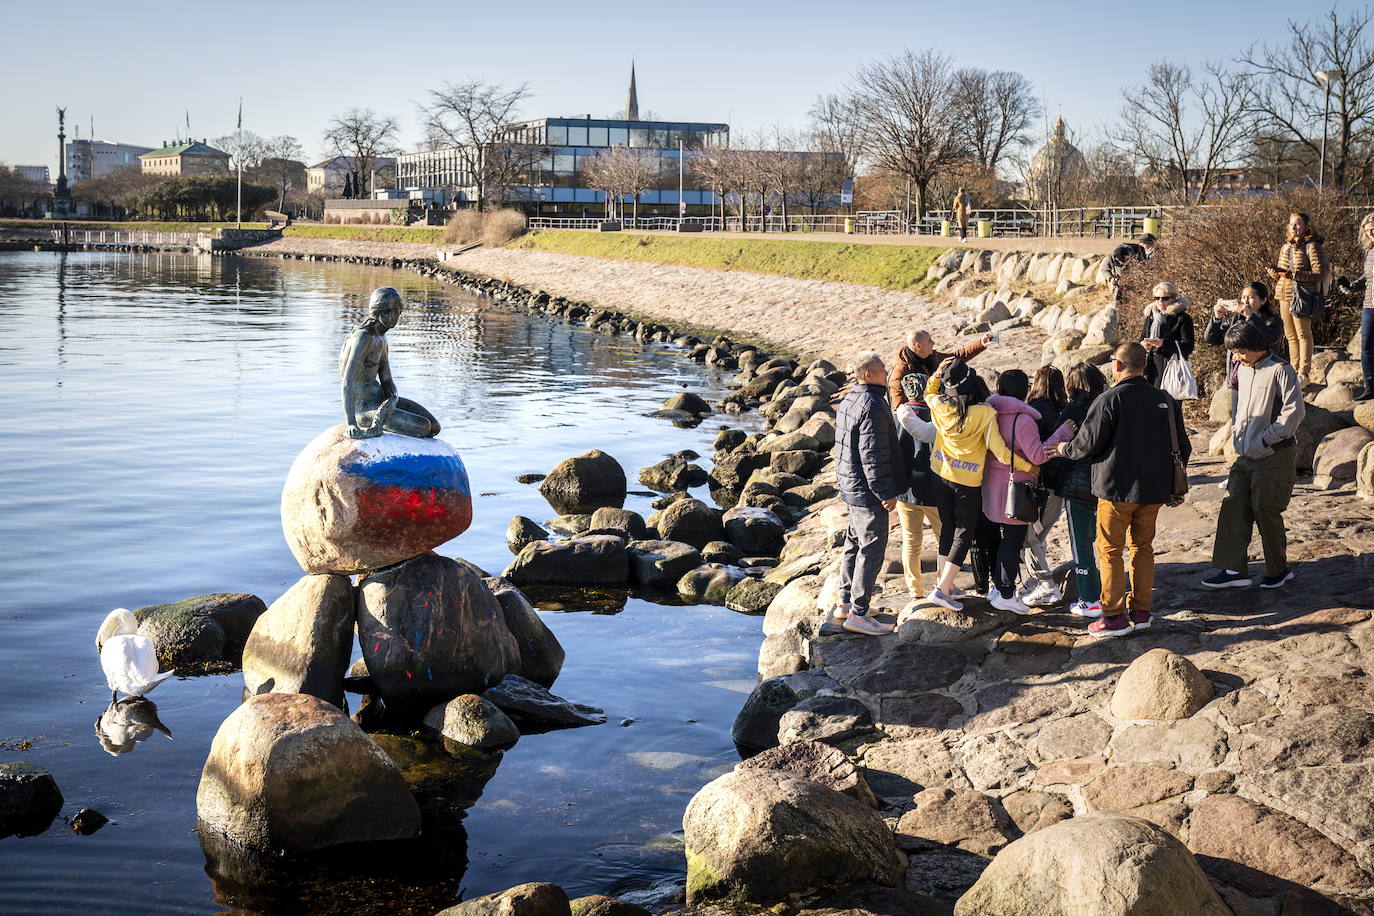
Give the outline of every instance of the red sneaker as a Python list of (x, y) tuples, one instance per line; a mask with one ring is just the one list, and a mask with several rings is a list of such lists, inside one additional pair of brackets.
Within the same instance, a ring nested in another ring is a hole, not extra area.
[(1129, 620), (1134, 630), (1142, 630), (1149, 629), (1153, 623), (1150, 611), (1136, 610), (1132, 610), (1129, 614)]
[(1105, 615), (1089, 624), (1088, 630), (1091, 635), (1098, 637), (1112, 637), (1128, 635), (1134, 630), (1133, 626), (1127, 615), (1123, 613), (1119, 613), (1109, 616)]

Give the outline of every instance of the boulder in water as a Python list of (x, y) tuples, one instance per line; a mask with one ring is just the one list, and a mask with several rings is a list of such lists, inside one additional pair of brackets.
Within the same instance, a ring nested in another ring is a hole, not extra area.
[(344, 678), (351, 654), (356, 616), (356, 595), (349, 577), (340, 575), (307, 575), (290, 588), (258, 618), (243, 652), (243, 670), (245, 686), (250, 695), (272, 692), (310, 694), (339, 707), (343, 706)]
[(664, 540), (636, 540), (629, 542), (627, 549), (631, 581), (647, 586), (665, 588), (673, 588), (682, 576), (702, 563), (702, 556), (695, 547), (681, 542)]
[(705, 417), (712, 413), (711, 407), (702, 397), (690, 392), (681, 392), (667, 398), (660, 407), (664, 410), (680, 410), (699, 417)]
[(543, 687), (517, 675), (510, 675), (484, 693), (484, 697), (503, 711), (517, 719), (541, 725), (556, 727), (572, 727), (606, 723), (605, 713), (600, 708), (574, 703), (552, 694)]
[(366, 439), (350, 439), (342, 423), (317, 436), (294, 460), (282, 492), (281, 515), (287, 543), (299, 564), (308, 573), (355, 574), (401, 562), (442, 544), (464, 532), (472, 521), (472, 503), (468, 478), (462, 460), (450, 445), (436, 438), (421, 439), (392, 434)]
[(604, 507), (593, 512), (590, 521), (589, 530), (619, 529), (624, 531), (632, 539), (648, 537), (648, 529), (643, 517), (638, 513), (628, 509)]
[(609, 535), (586, 535), (570, 541), (559, 542), (537, 541), (526, 545), (503, 573), (504, 577), (519, 585), (546, 584), (615, 585), (626, 583), (628, 576), (628, 564), (625, 540)]
[(16, 835), (21, 837), (34, 836), (43, 833), (59, 813), (64, 802), (63, 796), (51, 774), (43, 768), (26, 761), (14, 761), (0, 764), (0, 838)]
[(525, 545), (540, 540), (548, 540), (549, 532), (528, 517), (517, 515), (508, 524), (506, 535), (506, 543), (511, 554), (519, 554)]
[(310, 695), (269, 693), (250, 698), (227, 717), (214, 737), (197, 792), (197, 808), (202, 830), (209, 830), (248, 850), (300, 853), (348, 843), (415, 837), (420, 831), (420, 812), (402, 777), (385, 753), (351, 720), (331, 704)]
[(765, 614), (771, 601), (784, 586), (757, 578), (746, 578), (733, 585), (727, 594), (725, 600), (726, 607), (737, 612), (754, 615)]
[(471, 899), (440, 911), (436, 916), (570, 916), (569, 902), (565, 893), (556, 885), (545, 883), (529, 883), (500, 892)]
[(515, 743), (519, 737), (519, 730), (506, 714), (488, 700), (473, 694), (464, 694), (444, 704), (435, 706), (425, 715), (424, 724), (450, 741), (473, 748), (484, 750), (503, 748)]
[(747, 577), (739, 567), (716, 564), (704, 564), (683, 575), (677, 583), (677, 592), (681, 597), (690, 601), (724, 604), (728, 595), (733, 587)]
[(745, 768), (723, 775), (700, 790), (688, 805), (684, 818), (684, 842), (688, 868), (687, 903), (722, 899), (770, 906), (813, 892), (869, 883), (892, 887), (900, 885), (904, 869), (891, 831), (872, 807), (816, 782), (778, 770)]
[(680, 541), (700, 549), (713, 540), (725, 540), (725, 530), (719, 513), (696, 498), (678, 499), (660, 513), (656, 526), (662, 539)]
[(782, 548), (785, 529), (779, 518), (771, 510), (749, 506), (738, 506), (725, 513), (723, 518), (727, 539), (749, 555), (761, 554), (776, 556)]
[(551, 687), (561, 671), (565, 656), (565, 651), (553, 633), (543, 621), (523, 593), (508, 580), (498, 577), (488, 577), (484, 580), (501, 606), (506, 626), (517, 643), (520, 655), (519, 674), (546, 687)]
[(627, 492), (625, 472), (617, 460), (605, 453), (594, 449), (559, 463), (539, 485), (540, 492), (559, 513), (589, 513), (603, 506), (619, 507), (623, 505)]
[(422, 710), (461, 694), (479, 692), (520, 667), (519, 647), (505, 624), (501, 605), (480, 577), (456, 561), (428, 553), (404, 563), (371, 573), (360, 582), (358, 635), (367, 668), (389, 711)]
[(244, 646), (258, 618), (266, 609), (264, 602), (255, 595), (243, 593), (217, 593), (189, 598), (173, 603), (139, 608), (133, 612), (140, 624), (139, 633), (151, 639), (156, 647), (160, 670), (176, 669), (180, 674), (208, 673), (239, 667)]

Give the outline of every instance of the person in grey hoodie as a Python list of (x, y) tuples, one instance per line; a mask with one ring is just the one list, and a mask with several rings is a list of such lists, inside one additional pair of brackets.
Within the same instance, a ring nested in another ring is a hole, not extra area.
[(884, 635), (892, 629), (869, 616), (869, 605), (884, 558), (889, 533), (890, 515), (896, 503), (896, 497), (908, 488), (908, 477), (902, 459), (895, 422), (886, 398), (887, 370), (878, 353), (868, 350), (858, 355), (854, 369), (855, 383), (837, 409), (835, 457), (837, 485), (841, 499), (848, 507), (848, 526), (841, 559), (839, 603), (832, 615), (848, 631), (869, 635)]
[(1287, 560), (1287, 537), (1282, 515), (1290, 500), (1296, 477), (1295, 435), (1306, 414), (1301, 385), (1294, 367), (1271, 352), (1269, 340), (1260, 328), (1249, 322), (1239, 322), (1226, 331), (1225, 345), (1236, 362), (1236, 384), (1231, 407), (1232, 445), (1238, 455), (1226, 482), (1227, 494), (1220, 507), (1212, 562), (1217, 571), (1202, 580), (1204, 586), (1215, 589), (1253, 585), (1247, 567), (1247, 555), (1253, 529), (1258, 526), (1263, 548), (1267, 576), (1260, 580), (1260, 588), (1280, 588), (1294, 577)]

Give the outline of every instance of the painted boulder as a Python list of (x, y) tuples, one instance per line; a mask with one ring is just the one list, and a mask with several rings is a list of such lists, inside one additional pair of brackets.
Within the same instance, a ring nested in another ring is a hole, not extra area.
[(357, 574), (403, 561), (441, 545), (466, 530), (472, 521), (472, 503), (469, 482), (461, 457), (446, 443), (437, 439), (420, 439), (392, 434), (361, 440), (350, 439), (342, 423), (320, 434), (295, 458), (283, 489), (281, 515), (287, 543), (301, 567), (310, 574)]

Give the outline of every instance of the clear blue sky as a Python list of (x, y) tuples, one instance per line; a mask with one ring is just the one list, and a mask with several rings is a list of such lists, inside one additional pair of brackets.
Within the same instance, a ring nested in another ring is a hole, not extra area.
[[(320, 136), (331, 115), (353, 105), (399, 116), (403, 147), (412, 149), (420, 138), (415, 111), (427, 88), (473, 76), (508, 84), (527, 82), (532, 92), (522, 115), (607, 114), (622, 108), (631, 57), (637, 61), (641, 107), (672, 120), (729, 121), (736, 130), (803, 125), (814, 97), (840, 88), (859, 62), (903, 49), (935, 46), (963, 65), (1020, 70), (1036, 86), (1052, 116), (1058, 110), (1079, 136), (1112, 121), (1122, 87), (1141, 81), (1149, 63), (1162, 57), (1191, 62), (1234, 56), (1253, 41), (1281, 38), (1287, 18), (1318, 16), (1330, 7), (1263, 0), (1027, 3), (1022, 0), (966, 2), (719, 2), (522, 2), (364, 3), (239, 0), (163, 5), (66, 0), (9, 4), (5, 16), (8, 47), (0, 62), (0, 162), (56, 166), (55, 106), (63, 104), (85, 138), (92, 116), (97, 138), (155, 146), (182, 126), (189, 108), (192, 137), (213, 137), (233, 131), (240, 95), (244, 97), (245, 128), (266, 135), (296, 135), (313, 161), (323, 152)], [(61, 49), (44, 62), (43, 48)], [(1342, 0), (1341, 12), (1361, 6)]]

